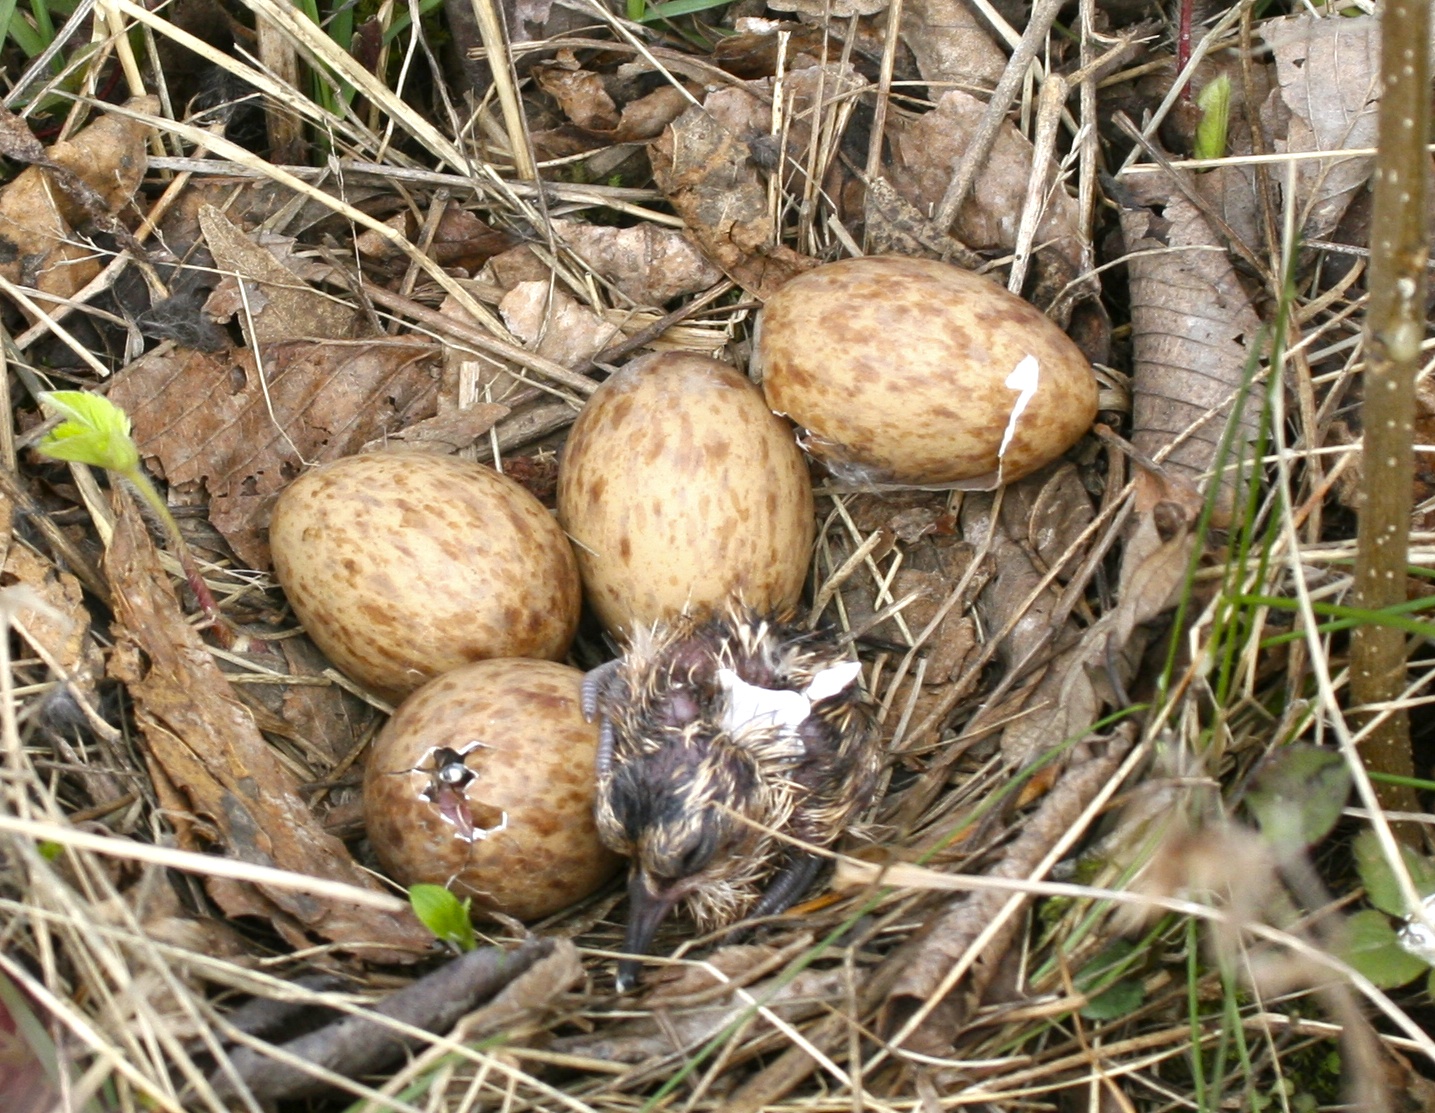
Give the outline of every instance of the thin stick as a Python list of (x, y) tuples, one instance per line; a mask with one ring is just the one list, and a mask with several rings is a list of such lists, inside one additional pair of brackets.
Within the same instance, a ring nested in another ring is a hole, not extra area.
[(1029, 67), (1036, 57), (1062, 4), (1062, 0), (1041, 0), (1033, 9), (1030, 21), (1003, 74), (938, 208), (934, 223), (945, 233), (949, 232), (978, 172), (986, 163), (996, 140), (1008, 109), (1024, 81)]

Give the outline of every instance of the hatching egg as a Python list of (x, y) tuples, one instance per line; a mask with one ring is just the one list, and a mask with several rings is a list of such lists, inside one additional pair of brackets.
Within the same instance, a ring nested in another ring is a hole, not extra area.
[(496, 911), (527, 921), (550, 915), (596, 891), (616, 873), (621, 860), (600, 843), (593, 816), (598, 729), (581, 715), (581, 671), (554, 662), (498, 658), (466, 665), (428, 683), (402, 703), (376, 739), (366, 767), (363, 800), (369, 840), (383, 868), (400, 884), (444, 884), (461, 897), (472, 897), (475, 912)]

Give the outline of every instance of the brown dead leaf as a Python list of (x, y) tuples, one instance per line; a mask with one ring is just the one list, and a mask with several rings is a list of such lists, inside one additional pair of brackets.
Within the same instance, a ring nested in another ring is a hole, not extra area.
[(490, 1002), (464, 1017), (455, 1038), (467, 1041), (473, 1041), (495, 1033), (503, 1033), (507, 1043), (521, 1040), (525, 1029), (543, 1031), (551, 1020), (551, 1011), (560, 997), (583, 981), (584, 970), (577, 947), (568, 939), (544, 940), (552, 945), (549, 952), (507, 984)]
[(579, 366), (623, 336), (621, 330), (546, 281), (519, 283), (505, 295), (499, 306), (505, 325), (530, 350), (569, 367)]
[[(796, 21), (777, 21), (761, 18), (739, 17), (736, 23), (736, 32), (718, 40), (713, 51), (713, 60), (726, 71), (747, 80), (771, 77), (777, 72), (779, 56), (783, 57), (785, 69), (797, 69), (819, 64), (826, 36), (821, 28)], [(841, 49), (830, 49), (830, 55), (836, 55)]]
[(103, 671), (103, 660), (90, 632), (90, 618), (79, 580), (39, 556), (26, 545), (14, 545), (6, 556), (2, 573), (4, 585), (23, 584), (33, 593), (35, 606), (22, 606), (13, 613), (12, 620), (24, 639), (48, 664), (58, 667), (86, 698), (94, 697), (94, 684)]
[[(973, 137), (987, 105), (959, 89), (943, 94), (934, 110), (913, 119), (897, 119), (893, 125), (893, 164), (887, 173), (894, 187), (922, 213), (933, 213), (942, 200), (956, 164)], [(1034, 155), (1032, 144), (1013, 124), (1005, 123), (952, 227), (954, 236), (974, 252), (1001, 252), (1014, 248)], [(1058, 167), (1049, 165), (1045, 205), (1036, 234), (1037, 251), (1034, 258), (1038, 266), (1073, 277), (1082, 270), (1079, 214), (1076, 202), (1057, 181)]]
[(1018, 701), (1025, 714), (1002, 731), (1002, 755), (1017, 769), (1085, 734), (1097, 719), (1103, 707), (1127, 705), (1128, 691), (1149, 641), (1147, 626), (1175, 604), (1189, 568), (1194, 540), (1184, 527), (1167, 539), (1160, 535), (1160, 518), (1154, 511), (1141, 519), (1124, 552), (1117, 604), (1085, 631), (1076, 647), (1058, 656), (1042, 676)]
[(350, 339), (363, 334), (363, 317), (360, 311), (313, 289), (295, 269), (280, 261), (270, 249), (259, 245), (213, 205), (199, 210), (199, 221), (219, 273), (226, 275), (205, 304), (205, 312), (220, 323), (236, 316), (247, 324), (252, 321), (252, 342), (259, 346), (299, 339)]
[[(559, 49), (554, 63), (534, 66), (532, 73), (540, 88), (555, 99), (563, 113), (579, 131), (595, 142), (587, 144), (569, 132), (569, 139), (577, 138), (580, 151), (593, 146), (646, 141), (654, 138), (692, 102), (684, 91), (669, 84), (631, 100), (620, 108), (610, 88), (621, 89), (625, 84), (620, 78), (609, 79), (580, 67), (571, 50)], [(563, 132), (545, 132), (542, 141), (551, 154), (553, 143)]]
[[(1375, 17), (1317, 16), (1306, 14), (1263, 21), (1260, 32), (1272, 51), (1279, 88), (1263, 106), (1262, 117), (1277, 152), (1311, 152), (1374, 147), (1376, 143), (1380, 60), (1379, 20)], [(1356, 194), (1364, 188), (1376, 164), (1373, 155), (1334, 160), (1302, 160), (1296, 164), (1296, 191), (1302, 238), (1325, 238), (1337, 225)]]
[(777, 11), (794, 12), (818, 20), (871, 15), (887, 9), (891, 0), (769, 0), (767, 6)]
[[(295, 783), (260, 734), (196, 632), (185, 621), (170, 583), (159, 574), (158, 556), (133, 501), (121, 493), (115, 497), (117, 524), (103, 563), (114, 597), (116, 647), (110, 661), (110, 675), (126, 685), (145, 744), (146, 763), (197, 822), (212, 831), (212, 841), (229, 857), (371, 889), (377, 884), (353, 862), (343, 844), (325, 833), (298, 796)], [(295, 946), (309, 946), (317, 936), (378, 959), (402, 962), (426, 951), (432, 936), (409, 914), (398, 915), (289, 890), (232, 884), (211, 887), (211, 892), (230, 915), (267, 907), (275, 927)], [(177, 824), (182, 847), (211, 852), (197, 824)], [(253, 901), (229, 901), (237, 889), (248, 889)]]
[(947, 259), (970, 270), (978, 270), (985, 261), (942, 230), (897, 191), (885, 177), (879, 177), (866, 183), (864, 199), (864, 218), (868, 246), (873, 254), (889, 253), (921, 257), (925, 256)]
[(939, 89), (953, 83), (994, 88), (1006, 67), (1006, 56), (993, 40), (986, 24), (966, 0), (907, 0), (902, 9), (901, 38), (911, 50), (923, 79), (935, 85), (931, 95), (935, 100)]
[(365, 444), (434, 414), (438, 378), (433, 363), (434, 345), (410, 340), (347, 342), (277, 344), (263, 351), (263, 381), (251, 350), (243, 349), (217, 356), (181, 349), (158, 349), (131, 364), (116, 381), (109, 397), (130, 415), (140, 452), (159, 461), (169, 483), (202, 482), (211, 496), (210, 518), (243, 560), (256, 569), (269, 567), (266, 527), (273, 499), (306, 462), (321, 462), (357, 452)]
[[(68, 298), (99, 273), (103, 261), (93, 247), (74, 235), (74, 230), (91, 221), (110, 231), (122, 228), (111, 216), (130, 202), (147, 169), (146, 143), (150, 128), (125, 117), (104, 114), (74, 136), (43, 151), (22, 123), (3, 129), (3, 154), (32, 163), (0, 192), (0, 274), (15, 284)], [(130, 102), (138, 111), (157, 112), (158, 101), (151, 97)]]
[[(1152, 457), (1184, 436), (1165, 459), (1165, 468), (1204, 489), (1216, 464), (1219, 444), (1242, 391), (1244, 377), (1258, 343), (1261, 323), (1222, 243), (1205, 219), (1177, 190), (1153, 175), (1136, 180), (1120, 217), (1127, 253), (1133, 335), (1133, 443), (1141, 453)], [(1261, 402), (1253, 391), (1246, 399), (1233, 452), (1255, 434)]]
[(649, 149), (655, 180), (709, 258), (739, 285), (758, 298), (765, 298), (791, 278), (817, 264), (776, 241), (776, 232), (769, 215), (766, 195), (748, 145), (717, 121), (711, 113), (692, 106), (670, 125)]
[(555, 232), (567, 246), (596, 272), (612, 283), (637, 306), (662, 306), (677, 297), (706, 290), (722, 279), (722, 271), (708, 261), (681, 231), (646, 222), (627, 227), (596, 225), (556, 219), (553, 223)]
[[(616, 128), (619, 120), (619, 112), (598, 74), (577, 67), (576, 61), (566, 66), (560, 60), (559, 64), (535, 66), (532, 72), (540, 88), (558, 101), (560, 109), (577, 127), (598, 131), (610, 131)], [(560, 52), (560, 58), (565, 53), (572, 59), (571, 52)]]
[[(644, 1004), (654, 1010), (626, 1023), (605, 1027), (591, 1034), (559, 1038), (552, 1045), (564, 1053), (628, 1063), (638, 1063), (694, 1049), (751, 1010), (742, 998), (734, 1000), (731, 993), (713, 995), (709, 1004), (665, 1009), (665, 986), (660, 986)], [(841, 969), (806, 970), (793, 977), (776, 976), (747, 987), (747, 992), (785, 1020), (796, 1022), (821, 1012), (847, 995), (847, 979)], [(733, 959), (741, 959), (748, 965), (760, 960), (750, 947), (744, 955), (731, 948), (725, 948), (712, 956), (713, 965), (729, 965)], [(712, 985), (712, 977), (682, 982), (684, 986)], [(756, 1023), (765, 1028), (769, 1022), (759, 1019)], [(701, 987), (689, 992), (701, 997)]]
[(1059, 561), (1064, 561), (1059, 579), (1068, 580), (1081, 553), (1072, 555), (1070, 551), (1094, 517), (1091, 498), (1082, 482), (1077, 468), (1067, 460), (1041, 470), (1039, 482), (1015, 484), (1008, 488), (1006, 500), (1020, 502), (1015, 518), (1027, 523), (1026, 541), (1043, 565), (1043, 571)]
[[(270, 644), (283, 653), (283, 664), (277, 664), (271, 653), (255, 660), (265, 671), (285, 674), (279, 683), (235, 683), (234, 690), (255, 715), (256, 723), (262, 731), (294, 742), (294, 749), (313, 771), (310, 780), (326, 779), (343, 760), (350, 759), (377, 727), (380, 712), (339, 685), (323, 681), (323, 674), (334, 667), (306, 636), (297, 636)], [(290, 683), (291, 678), (313, 679), (318, 683)], [(249, 673), (246, 677), (253, 682), (257, 674)]]

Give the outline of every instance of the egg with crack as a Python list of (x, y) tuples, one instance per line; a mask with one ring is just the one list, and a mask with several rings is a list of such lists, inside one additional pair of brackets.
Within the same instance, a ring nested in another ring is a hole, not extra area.
[(389, 876), (406, 886), (421, 883), (444, 885), (461, 898), (471, 896), (475, 913), (498, 912), (527, 921), (550, 915), (595, 892), (616, 873), (621, 860), (600, 843), (594, 820), (598, 728), (581, 714), (582, 672), (561, 664), (528, 659), (496, 659), (469, 664), (434, 680), (406, 699), (377, 737), (366, 766), (363, 797), (366, 828), (374, 853)]
[(768, 404), (800, 426), (803, 446), (840, 478), (875, 483), (988, 487), (1018, 479), (1061, 455), (1089, 429), (1097, 409), (1097, 386), (1092, 368), (1078, 347), (1039, 310), (984, 277), (941, 262), (897, 256), (873, 256), (837, 261), (803, 273), (782, 286), (765, 304), (759, 321), (756, 360)]

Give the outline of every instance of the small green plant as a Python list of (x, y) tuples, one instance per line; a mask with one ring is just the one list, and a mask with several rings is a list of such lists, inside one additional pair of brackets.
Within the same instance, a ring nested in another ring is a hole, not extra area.
[[(18, 0), (0, 0), (0, 26), (4, 36), (12, 40), (28, 58), (34, 58), (50, 46), (56, 35), (55, 18), (66, 19), (73, 13), (73, 0), (30, 0), (28, 13), (18, 11)], [(56, 67), (58, 71), (64, 59), (56, 57)]]
[(471, 919), (471, 897), (460, 901), (449, 889), (433, 884), (415, 884), (408, 889), (411, 907), (420, 921), (440, 940), (462, 953), (475, 950), (477, 943)]
[[(1408, 908), (1393, 870), (1372, 830), (1363, 831), (1355, 841), (1356, 865), (1372, 908), (1357, 911), (1346, 922), (1347, 936), (1341, 957), (1383, 990), (1402, 986), (1427, 973), (1431, 982), (1426, 989), (1435, 989), (1435, 972), (1431, 971), (1435, 950), (1429, 944), (1430, 933), (1416, 920), (1406, 919), (1401, 927), (1392, 926), (1391, 917), (1407, 918), (1414, 910)], [(1426, 898), (1435, 893), (1435, 862), (1402, 846), (1401, 852), (1417, 891)]]
[(217, 604), (199, 572), (175, 521), (164, 500), (141, 468), (139, 452), (131, 436), (131, 424), (123, 410), (103, 396), (83, 391), (40, 392), (38, 397), (42, 405), (66, 418), (48, 432), (36, 446), (38, 451), (55, 459), (103, 468), (129, 483), (161, 522), (195, 596), (206, 616), (221, 635), (228, 630)]
[(1222, 74), (1204, 87), (1197, 98), (1197, 107), (1203, 112), (1196, 129), (1194, 157), (1198, 159), (1220, 158), (1226, 153), (1231, 91), (1231, 82), (1228, 75)]
[(696, 13), (726, 6), (731, 0), (667, 0), (663, 3), (651, 4), (644, 0), (628, 0), (626, 13), (629, 19), (636, 22), (654, 22)]

